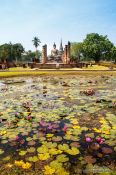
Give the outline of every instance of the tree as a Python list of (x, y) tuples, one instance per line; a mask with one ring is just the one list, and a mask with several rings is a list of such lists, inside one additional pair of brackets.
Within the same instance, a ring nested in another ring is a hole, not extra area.
[(71, 43), (71, 55), (72, 61), (79, 61), (82, 53), (82, 43), (81, 42), (77, 43), (79, 42), (75, 42)]
[(32, 61), (34, 57), (35, 59), (36, 56), (36, 54), (38, 58), (40, 58), (41, 54), (41, 52), (40, 51), (34, 52), (33, 53), (30, 49), (29, 51), (25, 52), (22, 57), (22, 60), (25, 61)]
[(17, 64), (17, 61), (21, 59), (21, 55), (24, 51), (24, 50), (23, 46), (19, 43), (17, 43), (13, 45), (13, 48), (16, 62)]
[(11, 42), (8, 44), (4, 44), (0, 46), (0, 59), (3, 60), (8, 60), (8, 62), (11, 62), (16, 61), (21, 59), (21, 55), (24, 51), (24, 50), (23, 46), (19, 43), (15, 44), (12, 44)]
[(114, 46), (111, 51), (111, 56), (112, 60), (116, 63), (116, 47)]
[[(35, 46), (36, 50), (36, 54), (37, 52), (37, 49), (41, 42), (39, 38), (38, 37), (34, 37), (34, 39), (32, 41), (34, 46)], [(36, 59), (37, 58), (37, 54), (36, 55)]]
[(103, 36), (96, 33), (92, 33), (87, 35), (85, 40), (83, 42), (83, 47), (82, 52), (85, 57), (88, 57), (94, 59), (95, 62), (99, 62), (102, 59), (106, 57), (104, 56), (108, 56), (111, 51), (111, 50), (113, 46), (113, 45), (109, 40), (107, 37), (108, 36)]

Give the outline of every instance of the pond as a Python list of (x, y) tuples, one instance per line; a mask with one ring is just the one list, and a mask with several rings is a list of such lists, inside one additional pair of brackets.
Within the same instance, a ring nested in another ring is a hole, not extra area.
[(116, 76), (76, 76), (56, 76), (26, 77), (2, 79), (0, 82), (0, 175), (18, 175), (22, 174), (29, 175), (63, 175), (92, 174), (106, 173), (111, 174), (116, 172), (116, 164), (115, 160), (116, 154), (116, 101), (116, 93), (115, 89), (116, 85)]

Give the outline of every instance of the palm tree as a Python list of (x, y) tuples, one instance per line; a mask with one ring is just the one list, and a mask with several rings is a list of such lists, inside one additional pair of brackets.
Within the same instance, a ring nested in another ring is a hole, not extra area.
[(34, 46), (35, 46), (36, 50), (36, 58), (37, 56), (37, 49), (41, 42), (39, 38), (38, 37), (34, 37), (32, 41)]
[(32, 40), (34, 47), (35, 45), (36, 51), (37, 49), (37, 48), (40, 44), (41, 42), (39, 38), (38, 37), (34, 37), (34, 39)]

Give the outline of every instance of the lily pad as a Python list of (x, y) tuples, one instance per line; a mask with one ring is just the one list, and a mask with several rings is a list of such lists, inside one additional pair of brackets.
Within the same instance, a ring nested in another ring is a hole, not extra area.
[(56, 136), (52, 137), (52, 141), (58, 142), (62, 141), (62, 137), (60, 136), (58, 136), (54, 137)]
[(37, 150), (33, 147), (31, 147), (27, 149), (27, 152), (32, 153), (33, 153)]
[(104, 147), (103, 146), (102, 151), (104, 154), (110, 154), (114, 151), (110, 148)]
[(0, 149), (0, 155), (4, 153), (4, 150)]
[(60, 154), (62, 155), (58, 155), (56, 159), (57, 161), (63, 163), (69, 161), (69, 158), (64, 154)]
[(37, 162), (38, 161), (38, 157), (36, 156), (32, 156), (34, 157), (30, 157), (29, 156), (28, 161), (33, 162)]
[(96, 162), (96, 159), (91, 156), (85, 156), (84, 158), (87, 163), (91, 163), (92, 164)]
[(26, 155), (27, 151), (21, 151), (20, 150), (19, 155), (22, 156)]
[(32, 146), (36, 144), (36, 142), (32, 140), (33, 141), (29, 141), (28, 144), (30, 146)]

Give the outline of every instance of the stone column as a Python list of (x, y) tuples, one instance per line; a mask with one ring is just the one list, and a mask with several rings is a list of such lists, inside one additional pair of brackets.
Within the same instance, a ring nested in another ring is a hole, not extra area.
[(68, 42), (67, 51), (67, 64), (71, 63), (70, 62), (70, 51), (71, 53), (70, 49), (71, 51), (71, 46), (70, 42)]
[(64, 52), (64, 63), (67, 64), (67, 57), (68, 47), (69, 46), (65, 45)]
[(45, 44), (42, 48), (42, 64), (45, 64), (47, 61), (47, 45)]

